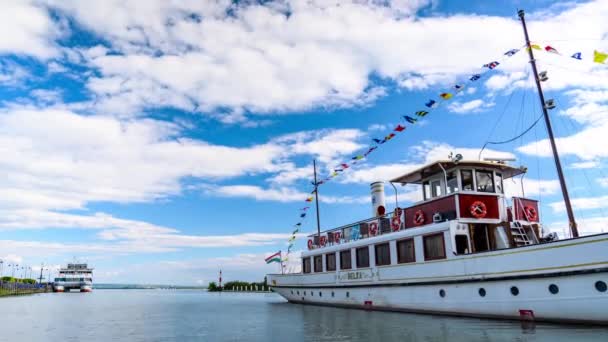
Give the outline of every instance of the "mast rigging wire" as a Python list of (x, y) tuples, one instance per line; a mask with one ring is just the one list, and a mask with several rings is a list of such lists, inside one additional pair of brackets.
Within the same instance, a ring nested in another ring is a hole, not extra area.
[(481, 155), (484, 150), (487, 146), (491, 144), (494, 145), (504, 144), (512, 142), (522, 137), (527, 133), (533, 128), (534, 128), (543, 116), (544, 115), (540, 115), (527, 129), (520, 134), (510, 139), (502, 141), (487, 141), (483, 146), (479, 153), (479, 159), (481, 159)]

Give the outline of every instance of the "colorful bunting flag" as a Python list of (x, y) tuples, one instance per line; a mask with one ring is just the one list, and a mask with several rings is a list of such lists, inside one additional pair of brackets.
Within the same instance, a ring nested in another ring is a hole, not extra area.
[(429, 113), (428, 111), (417, 111), (415, 114), (420, 117), (423, 117)]
[(505, 55), (509, 57), (513, 56), (515, 54), (520, 50), (518, 49), (512, 49), (508, 51), (503, 55)]
[(391, 139), (396, 136), (394, 133), (391, 133), (385, 137), (385, 141), (386, 139), (387, 141)]
[(571, 57), (575, 59), (580, 60), (582, 59), (582, 54), (581, 52), (578, 52), (574, 53)]
[(377, 146), (376, 146), (369, 148), (367, 152), (363, 155), (365, 156), (369, 155), (372, 152), (376, 149), (377, 149)]
[(429, 108), (436, 108), (437, 106), (437, 104), (435, 100), (430, 100), (424, 105), (427, 106)]
[(481, 75), (477, 74), (473, 75), (472, 75), (469, 80), (472, 81), (476, 81), (480, 79), (481, 77)]
[(361, 155), (357, 155), (359, 156), (355, 156), (350, 159), (354, 160), (359, 160), (365, 158)]
[(447, 100), (453, 97), (454, 96), (450, 93), (443, 93), (439, 95), (441, 96), (439, 97), (441, 97), (445, 100)]
[(377, 144), (382, 144), (384, 141), (381, 140), (376, 138), (371, 139)]
[(531, 44), (527, 49), (529, 50), (530, 48), (538, 50), (542, 50), (542, 49), (539, 45), (535, 44)]
[(312, 202), (313, 198), (314, 197), (310, 196), (304, 201), (308, 202)]
[(484, 64), (483, 67), (486, 67), (491, 70), (492, 69), (496, 68), (500, 63), (498, 61), (494, 61), (487, 64)]
[(308, 206), (306, 207), (304, 207), (299, 210), (305, 211), (309, 209), (311, 207)]
[(545, 47), (545, 51), (549, 52), (550, 53), (560, 54), (556, 49), (548, 45)]
[(331, 175), (331, 177), (336, 177), (338, 174), (338, 172), (334, 171)]
[(596, 63), (604, 64), (608, 58), (608, 53), (603, 53), (596, 50), (594, 50), (594, 57), (593, 61)]
[(291, 233), (294, 235), (298, 233), (299, 232), (299, 228), (297, 229), (296, 229)]
[(410, 123), (413, 124), (417, 122), (417, 119), (406, 115), (405, 117), (404, 115), (405, 120)]
[(398, 123), (397, 127), (395, 127), (394, 131), (401, 132), (405, 130), (406, 128), (406, 127), (399, 124)]
[(294, 225), (295, 226), (300, 226), (303, 224), (300, 222)]
[(304, 218), (306, 215), (306, 213), (303, 213), (299, 215), (301, 216), (299, 217)]
[(463, 90), (464, 89), (464, 85), (455, 84), (453, 88), (454, 88), (456, 92), (459, 92)]
[(349, 168), (348, 164), (342, 164), (340, 165), (344, 168), (342, 169), (346, 169)]

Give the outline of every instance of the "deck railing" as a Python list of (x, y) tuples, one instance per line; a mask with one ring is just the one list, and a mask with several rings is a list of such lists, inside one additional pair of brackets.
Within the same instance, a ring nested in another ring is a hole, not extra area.
[(380, 235), (400, 230), (405, 228), (402, 219), (403, 215), (399, 215), (398, 223), (393, 220), (394, 214), (390, 213), (382, 216), (370, 218), (322, 232), (321, 235), (313, 234), (308, 236), (308, 248), (312, 249), (324, 247), (330, 245), (338, 244)]

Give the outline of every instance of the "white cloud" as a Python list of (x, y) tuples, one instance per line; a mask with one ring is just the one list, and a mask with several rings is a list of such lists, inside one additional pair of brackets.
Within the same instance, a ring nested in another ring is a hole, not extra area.
[(608, 177), (604, 178), (601, 178), (597, 179), (597, 182), (603, 187), (608, 187)]
[(477, 99), (466, 102), (455, 101), (451, 103), (447, 107), (449, 111), (461, 114), (474, 113), (478, 113), (493, 107), (495, 103), (488, 100)]
[(570, 167), (574, 169), (591, 169), (600, 166), (600, 162), (595, 160), (593, 160), (591, 161), (579, 162), (575, 162), (570, 164)]
[[(577, 222), (579, 233), (582, 236), (603, 233), (607, 231), (608, 223), (608, 218), (604, 217), (592, 217), (590, 218), (581, 218), (577, 219)], [(561, 238), (565, 238), (570, 237), (569, 223), (565, 221), (560, 221), (547, 224), (544, 228), (549, 231), (556, 232)]]
[[(300, 202), (304, 203), (304, 200), (311, 195), (305, 192), (298, 191), (294, 189), (285, 187), (273, 188), (265, 189), (258, 186), (250, 185), (227, 185), (225, 186), (205, 186), (204, 188), (206, 193), (218, 196), (229, 197), (251, 198), (260, 201), (291, 202)], [(319, 195), (319, 202), (335, 204), (356, 203), (367, 203), (369, 198), (363, 197), (339, 196), (335, 196)]]
[(0, 162), (0, 166), (7, 172), (0, 182), (0, 207), (66, 209), (81, 208), (88, 202), (94, 201), (129, 202), (149, 201), (179, 193), (182, 189), (181, 180), (185, 176), (212, 178), (232, 177), (246, 174), (281, 170), (278, 161), (287, 150), (284, 146), (269, 144), (239, 148), (209, 144), (204, 142), (179, 137), (180, 129), (174, 124), (151, 120), (134, 120), (120, 121), (111, 117), (97, 116), (80, 116), (66, 110), (54, 110), (16, 109), (0, 113), (0, 150), (4, 156)]
[(50, 17), (46, 9), (38, 4), (37, 1), (21, 0), (8, 0), (1, 3), (0, 8), (0, 45), (0, 55), (13, 53), (20, 55), (28, 55), (45, 59), (58, 55), (58, 51), (53, 41), (60, 36), (62, 30), (61, 26), (54, 22)]
[(0, 84), (6, 86), (15, 87), (20, 85), (30, 74), (26, 69), (13, 62), (8, 61), (0, 59)]
[[(608, 208), (608, 196), (600, 196), (596, 197), (583, 197), (570, 199), (573, 209), (584, 210), (590, 210), (597, 209)], [(556, 212), (565, 212), (565, 204), (560, 201), (558, 202), (554, 202), (550, 204), (551, 208)]]
[(280, 144), (286, 144), (290, 146), (290, 153), (314, 155), (321, 162), (326, 164), (331, 163), (335, 163), (335, 159), (339, 159), (360, 149), (364, 146), (356, 141), (365, 136), (363, 132), (357, 129), (338, 129), (335, 130), (306, 131), (283, 135), (272, 140), (273, 143)]

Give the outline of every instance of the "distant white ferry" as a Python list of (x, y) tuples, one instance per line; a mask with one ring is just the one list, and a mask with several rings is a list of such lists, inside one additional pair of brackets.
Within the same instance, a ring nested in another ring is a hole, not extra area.
[(60, 268), (58, 277), (55, 278), (53, 285), (54, 292), (68, 292), (72, 290), (78, 290), (81, 292), (91, 292), (93, 288), (93, 282), (92, 275), (93, 269), (88, 267), (86, 263), (69, 263), (66, 268)]

